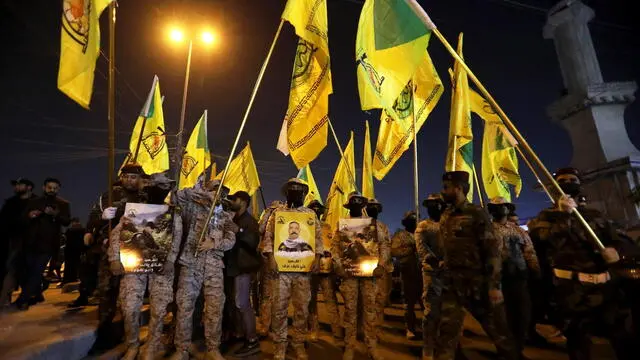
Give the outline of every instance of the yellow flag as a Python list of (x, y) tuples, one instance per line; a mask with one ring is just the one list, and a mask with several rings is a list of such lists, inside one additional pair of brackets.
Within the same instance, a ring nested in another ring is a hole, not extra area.
[(510, 202), (511, 202), (511, 187), (514, 191), (517, 198), (519, 196), (522, 186), (522, 182), (518, 168), (518, 161), (515, 146), (517, 146), (517, 142), (506, 128), (501, 119), (493, 110), (489, 103), (480, 95), (474, 91), (470, 89), (471, 110), (485, 120), (484, 127), (482, 151), (482, 177), (485, 190), (488, 198), (492, 199), (499, 196)]
[(207, 110), (205, 110), (195, 127), (190, 137), (183, 155), (179, 184), (179, 189), (190, 187), (195, 185), (200, 175), (204, 173), (211, 163), (211, 158), (208, 145), (207, 130)]
[(89, 108), (93, 87), (95, 66), (100, 49), (100, 28), (99, 19), (102, 12), (112, 0), (63, 0), (60, 60), (57, 85), (60, 90), (84, 108)]
[[(238, 191), (246, 191), (249, 195), (253, 196), (260, 186), (260, 181), (258, 175), (257, 168), (252, 153), (251, 149), (248, 143), (243, 150), (233, 159), (229, 166), (228, 172), (225, 178), (224, 185), (230, 189), (230, 195)], [(218, 175), (222, 178), (222, 172)]]
[(306, 166), (300, 169), (298, 173), (297, 178), (301, 179), (307, 183), (309, 187), (309, 191), (305, 199), (304, 204), (307, 205), (314, 200), (318, 200), (322, 205), (322, 200), (316, 183), (313, 175), (310, 168), (310, 165), (306, 165)]
[(260, 218), (260, 210), (259, 208), (257, 196), (252, 196), (251, 199), (251, 212), (253, 217), (257, 220)]
[(351, 132), (350, 140), (344, 151), (344, 156), (340, 161), (336, 170), (334, 176), (329, 192), (326, 203), (328, 209), (326, 214), (325, 221), (331, 227), (332, 231), (336, 230), (340, 218), (344, 218), (347, 214), (347, 210), (343, 206), (351, 192), (356, 191), (355, 185), (351, 177), (355, 172), (354, 147), (354, 141), (353, 132)]
[(368, 199), (371, 199), (375, 198), (374, 185), (373, 181), (371, 145), (369, 124), (367, 119), (366, 126), (365, 137), (363, 155), (363, 163), (362, 186), (362, 195)]
[(289, 0), (282, 17), (293, 25), (299, 38), (293, 70), (291, 83), (288, 109), (283, 123), (278, 141), (277, 147), (284, 155), (290, 155), (293, 161), (299, 169), (314, 160), (326, 145), (328, 132), (328, 111), (329, 103), (328, 98), (332, 91), (332, 86), (329, 55), (326, 0)]
[[(169, 154), (166, 142), (165, 127), (163, 114), (162, 101), (158, 77), (155, 75), (152, 87), (144, 106), (137, 120), (132, 133), (129, 148), (129, 153), (122, 166), (130, 162), (140, 164), (147, 175), (163, 172), (169, 170)], [(144, 129), (142, 137), (140, 135), (143, 125)]]
[[(470, 106), (470, 98), (467, 74), (462, 66), (457, 61), (454, 67), (452, 105), (450, 118), (449, 141), (447, 155), (445, 165), (445, 171), (464, 171), (468, 172), (469, 176), (470, 189), (467, 197), (470, 202), (473, 198), (473, 137), (471, 125)], [(459, 56), (463, 59), (463, 53), (462, 49), (463, 41), (463, 34), (460, 32), (457, 51)]]
[(417, 132), (421, 129), (427, 118), (438, 102), (444, 90), (442, 83), (427, 52), (423, 52), (423, 61), (412, 78), (407, 84), (391, 109), (384, 110), (381, 115), (381, 119), (375, 153), (373, 160), (373, 174), (379, 180), (383, 179), (396, 162), (409, 147), (413, 139), (413, 117), (416, 117)]

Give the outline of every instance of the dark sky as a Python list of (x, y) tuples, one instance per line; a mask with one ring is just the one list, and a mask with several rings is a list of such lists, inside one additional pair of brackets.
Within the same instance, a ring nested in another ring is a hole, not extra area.
[[(120, 0), (116, 39), (117, 92), (116, 149), (125, 150), (130, 132), (155, 73), (160, 77), (167, 131), (175, 135), (178, 126), (187, 50), (166, 43), (167, 24), (180, 23), (196, 31), (207, 24), (219, 33), (220, 45), (213, 51), (195, 45), (186, 121), (186, 137), (205, 108), (209, 110), (209, 143), (215, 155), (228, 155), (258, 72), (277, 27), (286, 0)], [(4, 0), (0, 6), (0, 39), (2, 43), (0, 69), (0, 168), (5, 186), (0, 187), (1, 198), (11, 196), (9, 180), (21, 176), (30, 178), (39, 185), (46, 176), (59, 177), (63, 183), (61, 195), (71, 201), (72, 214), (85, 218), (90, 204), (107, 187), (106, 62), (102, 56), (98, 61), (91, 111), (86, 111), (57, 90), (61, 1), (43, 0), (28, 1)], [(551, 170), (569, 163), (572, 153), (568, 134), (546, 116), (546, 107), (558, 98), (563, 85), (552, 41), (542, 39), (542, 29), (553, 0), (436, 0), (420, 2), (449, 40), (456, 41), (458, 32), (465, 32), (465, 59)], [(297, 174), (293, 163), (274, 148), (286, 107), (296, 39), (291, 25), (285, 24), (241, 141), (251, 141), (267, 202), (279, 197), (280, 183)], [(355, 36), (361, 7), (360, 0), (328, 0), (330, 45), (334, 88), (329, 113), (344, 147), (351, 129), (356, 133), (356, 167), (361, 168), (364, 120), (370, 119), (374, 146), (379, 124), (379, 112), (363, 113), (359, 107), (354, 59)], [(591, 31), (605, 81), (624, 81), (640, 79), (640, 41), (636, 16), (629, 0), (594, 0), (585, 2), (597, 11)], [(448, 87), (436, 108), (419, 134), (420, 196), (440, 190), (440, 178), (443, 171), (449, 122), (450, 92)], [(412, 152), (406, 152), (383, 182), (375, 182), (377, 196), (384, 205), (383, 219), (394, 229), (403, 213), (412, 207)], [(521, 217), (530, 217), (547, 205), (544, 194), (532, 191), (535, 180), (521, 163), (525, 189), (517, 201)], [(332, 140), (312, 166), (322, 194), (325, 198), (339, 155)], [(428, 48), (444, 84), (449, 87), (447, 69), (454, 63), (435, 37)], [(636, 101), (626, 112), (627, 131), (635, 144), (640, 146), (640, 104)], [(479, 168), (482, 138), (480, 120), (474, 118), (476, 162)], [(106, 46), (107, 26), (102, 17), (102, 41)], [(120, 164), (124, 156), (122, 151), (115, 161)]]

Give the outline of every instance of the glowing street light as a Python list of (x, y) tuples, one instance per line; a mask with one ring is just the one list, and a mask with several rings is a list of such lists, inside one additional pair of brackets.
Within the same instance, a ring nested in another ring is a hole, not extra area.
[(214, 43), (215, 41), (215, 37), (213, 33), (208, 31), (204, 31), (203, 33), (202, 31), (201, 38), (202, 40), (205, 44), (210, 45)]
[(169, 35), (171, 40), (175, 42), (182, 42), (184, 39), (184, 34), (182, 30), (177, 28), (172, 28), (170, 31)]

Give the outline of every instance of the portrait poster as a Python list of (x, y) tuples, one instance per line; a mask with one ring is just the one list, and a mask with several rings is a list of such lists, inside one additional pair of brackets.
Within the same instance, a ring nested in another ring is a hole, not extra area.
[(161, 271), (171, 246), (173, 236), (172, 231), (173, 222), (172, 213), (167, 205), (160, 205), (133, 203), (126, 203), (123, 224), (120, 236), (120, 259), (126, 273), (156, 273)]
[(342, 265), (346, 273), (355, 277), (373, 277), (373, 270), (378, 266), (379, 243), (376, 238), (376, 230), (372, 225), (371, 218), (356, 218), (352, 219), (340, 219), (338, 225), (342, 254), (340, 254)]
[(275, 213), (274, 254), (279, 272), (310, 272), (315, 256), (315, 213), (311, 212), (298, 212), (278, 210)]

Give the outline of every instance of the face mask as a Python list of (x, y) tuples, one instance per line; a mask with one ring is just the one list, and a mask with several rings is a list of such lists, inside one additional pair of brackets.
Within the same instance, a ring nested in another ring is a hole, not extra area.
[(581, 190), (581, 188), (580, 184), (576, 183), (560, 183), (559, 185), (563, 192), (572, 197), (576, 197), (580, 194)]
[(377, 219), (379, 214), (378, 210), (374, 207), (372, 207), (367, 209), (367, 214), (372, 218)]
[(416, 229), (417, 225), (417, 220), (413, 218), (411, 218), (404, 221), (403, 220), (403, 224), (408, 232), (414, 233)]
[(350, 204), (349, 207), (350, 216), (353, 217), (358, 217), (362, 216), (362, 206), (358, 204)]
[(438, 222), (440, 219), (442, 212), (442, 207), (439, 203), (438, 205), (431, 205), (427, 206), (427, 212), (430, 218), (434, 221)]
[(299, 207), (303, 205), (304, 199), (304, 192), (299, 190), (291, 190), (291, 189), (287, 191), (287, 202), (294, 207)]

